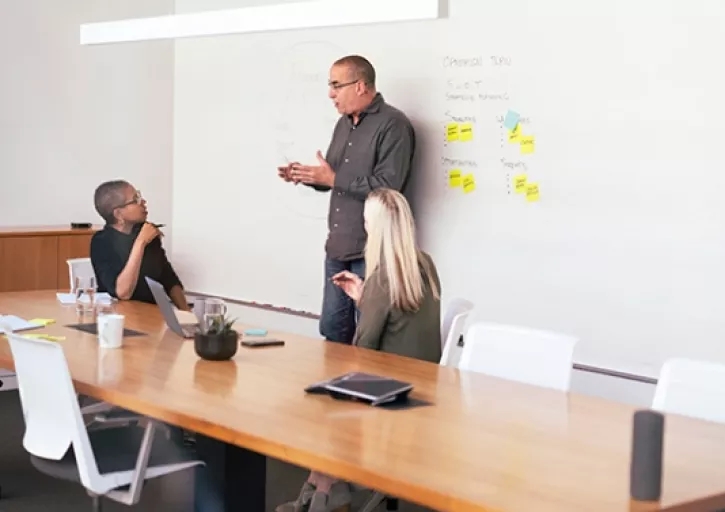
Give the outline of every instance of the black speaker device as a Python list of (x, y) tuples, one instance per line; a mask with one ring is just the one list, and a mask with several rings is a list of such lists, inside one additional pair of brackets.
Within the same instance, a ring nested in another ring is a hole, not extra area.
[(634, 413), (630, 475), (630, 495), (633, 500), (642, 501), (659, 501), (662, 493), (664, 421), (664, 415), (656, 411), (650, 410), (641, 410)]

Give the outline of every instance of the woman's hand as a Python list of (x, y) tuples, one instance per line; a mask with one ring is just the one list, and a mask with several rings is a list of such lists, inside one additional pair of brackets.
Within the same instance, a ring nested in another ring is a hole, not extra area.
[(348, 271), (343, 271), (336, 274), (331, 278), (334, 284), (341, 288), (356, 304), (361, 297), (363, 282), (361, 278), (357, 275)]

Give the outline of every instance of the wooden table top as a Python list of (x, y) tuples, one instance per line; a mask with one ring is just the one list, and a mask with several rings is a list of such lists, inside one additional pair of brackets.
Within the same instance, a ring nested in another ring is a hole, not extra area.
[(81, 235), (82, 234), (91, 234), (103, 228), (99, 225), (94, 225), (90, 228), (85, 229), (74, 229), (69, 225), (54, 225), (32, 226), (0, 226), (0, 238), (7, 237), (49, 236)]
[[(628, 492), (630, 448), (633, 407), (573, 393), (565, 394), (409, 359), (273, 331), (268, 334), (285, 339), (286, 346), (255, 349), (240, 348), (233, 361), (216, 363), (199, 360), (193, 351), (193, 342), (180, 339), (167, 330), (156, 306), (125, 302), (118, 308), (126, 317), (126, 327), (147, 332), (147, 336), (126, 338), (123, 349), (98, 351), (96, 337), (63, 326), (77, 321), (75, 310), (58, 304), (52, 292), (0, 293), (0, 313), (32, 318), (54, 318), (58, 322), (40, 331), (67, 337), (62, 343), (78, 392), (295, 464), (322, 471), (437, 510), (526, 511), (710, 510), (725, 506), (725, 426), (669, 415), (666, 422), (664, 493), (660, 505), (631, 504)], [(304, 386), (353, 370), (383, 374), (415, 384), (412, 396), (435, 404), (407, 410), (386, 410), (304, 393)], [(6, 339), (0, 339), (0, 367), (12, 368), (12, 358)]]

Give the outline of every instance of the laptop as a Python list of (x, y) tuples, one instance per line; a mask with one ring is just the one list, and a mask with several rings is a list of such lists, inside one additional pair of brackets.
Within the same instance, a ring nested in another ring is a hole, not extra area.
[(413, 388), (411, 384), (386, 377), (357, 372), (352, 372), (308, 387), (304, 390), (311, 393), (327, 392), (334, 397), (345, 397), (357, 399), (368, 403), (373, 406), (407, 399), (408, 395)]
[(167, 325), (175, 334), (187, 339), (193, 339), (195, 335), (201, 329), (197, 323), (191, 324), (181, 324), (177, 318), (173, 304), (162, 285), (149, 277), (144, 277), (156, 302), (159, 307)]

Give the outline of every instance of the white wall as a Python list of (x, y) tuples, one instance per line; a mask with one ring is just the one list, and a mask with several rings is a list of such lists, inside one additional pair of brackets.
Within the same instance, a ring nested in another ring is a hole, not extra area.
[(79, 43), (79, 24), (88, 22), (173, 13), (174, 0), (9, 0), (0, 2), (0, 165), (0, 226), (17, 225), (66, 224), (72, 221), (101, 222), (94, 210), (92, 196), (94, 188), (106, 179), (123, 178), (133, 182), (147, 198), (152, 219), (169, 223), (171, 212), (173, 117), (173, 41), (91, 47), (81, 47)]

